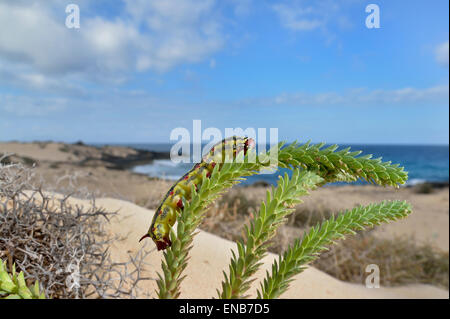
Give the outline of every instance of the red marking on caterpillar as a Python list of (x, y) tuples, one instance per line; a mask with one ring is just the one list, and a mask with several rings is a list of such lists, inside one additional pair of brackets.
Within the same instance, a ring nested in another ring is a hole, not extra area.
[(166, 248), (171, 246), (172, 243), (169, 238), (163, 238), (163, 240), (161, 241), (156, 241), (157, 251), (162, 250), (166, 249)]
[[(248, 149), (255, 147), (255, 140), (245, 137), (232, 137), (225, 139), (211, 148), (211, 150), (203, 157), (201, 162), (194, 165), (192, 169), (179, 179), (169, 190), (165, 196), (153, 217), (148, 233), (143, 236), (141, 240), (148, 237), (152, 238), (156, 245), (158, 250), (163, 250), (172, 245), (169, 237), (170, 229), (174, 224), (177, 216), (184, 208), (183, 199), (188, 203), (191, 199), (191, 190), (193, 185), (198, 193), (201, 186), (205, 175), (209, 179), (217, 163), (225, 157), (223, 151), (232, 150), (232, 154), (238, 155), (242, 151), (246, 156)], [(204, 176), (203, 174), (203, 170), (208, 170)], [(180, 196), (181, 198), (177, 200), (174, 196)], [(219, 169), (223, 166), (219, 165)]]

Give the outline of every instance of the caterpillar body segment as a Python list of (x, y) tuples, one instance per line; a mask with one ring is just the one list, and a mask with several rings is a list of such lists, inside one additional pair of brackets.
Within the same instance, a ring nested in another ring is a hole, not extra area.
[[(184, 209), (183, 201), (190, 201), (191, 197), (192, 185), (198, 191), (201, 186), (205, 175), (208, 179), (217, 164), (220, 170), (224, 162), (230, 161), (242, 152), (246, 155), (247, 151), (255, 146), (255, 141), (247, 137), (238, 137), (234, 136), (223, 140), (212, 147), (208, 153), (204, 155), (201, 162), (194, 165), (193, 168), (180, 178), (169, 190), (164, 197), (160, 205), (156, 210), (150, 227), (148, 231), (140, 240), (149, 237), (155, 242), (158, 250), (163, 250), (172, 245), (169, 235), (171, 228), (176, 221), (177, 215)], [(203, 174), (206, 169), (206, 175)]]

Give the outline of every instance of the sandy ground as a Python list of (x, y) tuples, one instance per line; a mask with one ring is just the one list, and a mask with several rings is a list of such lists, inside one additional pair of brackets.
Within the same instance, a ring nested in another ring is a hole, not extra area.
[(11, 154), (11, 153), (32, 158), (41, 161), (41, 160), (45, 161), (49, 160), (54, 161), (70, 161), (74, 159), (69, 153), (59, 150), (65, 145), (61, 143), (54, 143), (48, 144), (40, 143), (26, 143), (28, 144), (11, 142), (12, 143), (0, 143), (0, 153), (6, 153)]
[[(0, 154), (3, 153), (14, 154), (27, 157), (44, 162), (77, 162), (88, 157), (100, 159), (102, 153), (100, 149), (85, 145), (68, 144), (64, 143), (48, 142), (35, 142), (31, 143), (10, 142), (6, 143), (0, 143)], [(125, 147), (105, 147), (101, 149), (111, 155), (124, 156), (137, 153), (133, 149)]]
[[(408, 218), (378, 227), (374, 232), (377, 236), (385, 238), (395, 238), (399, 236), (411, 237), (422, 243), (429, 243), (440, 250), (448, 252), (449, 248), (449, 188), (436, 189), (430, 194), (421, 194), (415, 193), (413, 189), (402, 187), (398, 189), (389, 188), (367, 185), (369, 186), (337, 186), (323, 187), (310, 193), (310, 195), (303, 198), (304, 202), (302, 205), (312, 210), (332, 209), (334, 211), (340, 211), (353, 208), (358, 205), (364, 205), (385, 200), (405, 200), (411, 204), (413, 208), (413, 213)], [(260, 200), (264, 200), (265, 189), (254, 188), (248, 192), (251, 197)]]
[[(411, 285), (403, 287), (393, 287), (367, 288), (362, 285), (348, 283), (340, 281), (314, 268), (309, 268), (301, 274), (297, 275), (289, 290), (284, 294), (282, 298), (449, 298), (449, 292), (445, 290), (428, 285)], [(202, 231), (195, 237), (190, 261), (186, 271), (187, 277), (182, 285), (181, 296), (185, 298), (206, 298), (217, 297), (216, 288), (219, 288), (223, 278), (222, 271), (227, 271), (232, 249), (236, 249), (236, 244), (206, 232)], [(129, 253), (136, 253), (141, 246), (138, 242), (138, 238), (147, 231), (153, 212), (128, 202), (114, 199), (99, 199), (96, 204), (109, 210), (119, 210), (119, 216), (107, 227), (112, 232), (126, 238), (110, 248), (114, 260), (121, 261), (126, 260)], [(257, 279), (250, 292), (250, 296), (256, 296), (256, 289), (263, 278), (266, 270), (270, 270), (271, 264), (276, 255), (270, 253), (263, 261), (263, 265), (256, 275)], [(148, 258), (151, 270), (149, 274), (155, 279), (155, 272), (160, 271), (161, 252), (154, 251)], [(155, 291), (156, 287), (155, 281), (150, 281), (145, 284), (145, 291)], [(156, 296), (153, 292), (152, 296)]]

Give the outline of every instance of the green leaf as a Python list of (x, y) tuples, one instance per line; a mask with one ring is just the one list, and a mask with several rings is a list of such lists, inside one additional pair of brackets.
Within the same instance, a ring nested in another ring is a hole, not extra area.
[(341, 213), (335, 218), (331, 218), (316, 226), (311, 228), (309, 232), (304, 235), (302, 240), (296, 240), (293, 245), (289, 246), (278, 263), (275, 261), (272, 266), (272, 275), (267, 274), (261, 289), (257, 293), (260, 298), (277, 298), (288, 288), (293, 276), (301, 272), (305, 269), (305, 265), (318, 257), (319, 253), (327, 249), (327, 246), (333, 244), (336, 240), (341, 239), (347, 234), (354, 234), (356, 230), (362, 229), (366, 227), (370, 227), (381, 222), (387, 222), (405, 217), (411, 213), (411, 206), (405, 202), (401, 201), (393, 201), (391, 202), (384, 202), (357, 207), (352, 210)]

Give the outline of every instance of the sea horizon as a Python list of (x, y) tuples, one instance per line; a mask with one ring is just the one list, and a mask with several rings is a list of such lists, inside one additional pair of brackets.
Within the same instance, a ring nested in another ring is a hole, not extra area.
[[(384, 161), (390, 161), (393, 163), (400, 163), (408, 173), (409, 178), (405, 185), (414, 185), (427, 182), (449, 183), (449, 144), (426, 144), (376, 143), (327, 143), (324, 147), (335, 144), (339, 146), (338, 150), (349, 147), (354, 151), (361, 150), (363, 155), (368, 154), (372, 154), (374, 158), (382, 157)], [(130, 168), (134, 172), (168, 180), (176, 180), (191, 168), (194, 163), (185, 163), (175, 164), (169, 158), (165, 159), (158, 159), (148, 164), (140, 165)], [(91, 143), (79, 141), (73, 143), (81, 142), (87, 145), (98, 147), (107, 146), (116, 146), (129, 147), (148, 151), (169, 153), (172, 146), (177, 142), (169, 143), (139, 143), (135, 142), (129, 143)], [(249, 177), (243, 184), (252, 184), (256, 182), (263, 181), (272, 185), (276, 184), (278, 176), (286, 172), (290, 175), (290, 170), (281, 170), (274, 174), (264, 174)], [(31, 141), (42, 143), (51, 141)], [(334, 185), (346, 184), (348, 183), (334, 183)], [(202, 143), (202, 149), (208, 143)], [(358, 181), (357, 184), (364, 184), (365, 182)], [(310, 144), (317, 144), (315, 141)], [(269, 146), (270, 145), (266, 145), (266, 150)]]
[[(363, 154), (372, 154), (374, 158), (382, 157), (384, 161), (390, 161), (393, 163), (400, 163), (408, 171), (409, 177), (406, 185), (414, 185), (427, 182), (449, 182), (449, 145), (378, 144), (339, 144), (339, 150), (350, 146), (353, 151), (361, 150)], [(145, 174), (149, 176), (171, 180), (176, 180), (192, 167), (193, 163), (185, 163), (175, 164), (169, 159), (158, 159), (149, 164), (136, 166), (132, 170), (137, 173)], [(170, 147), (174, 144), (164, 143), (138, 143), (122, 144), (116, 144), (145, 150), (160, 152), (170, 152)], [(279, 175), (285, 172), (290, 173), (290, 170), (282, 169), (274, 174), (267, 174), (251, 176), (242, 184), (252, 184), (256, 182), (263, 181), (273, 185), (275, 184)], [(327, 143), (324, 147), (335, 144), (333, 143)], [(349, 183), (334, 183), (334, 185), (345, 184)], [(358, 185), (365, 182), (358, 181)]]
[[(81, 139), (72, 140), (66, 141), (68, 140), (40, 139), (39, 140), (33, 139), (25, 139), (19, 140), (13, 139), (1, 140), (0, 138), (0, 143), (59, 143), (72, 144), (81, 143), (92, 146), (127, 146), (131, 147), (133, 145), (174, 145), (177, 141), (171, 143), (163, 142), (117, 142), (113, 141), (107, 142), (97, 142), (85, 141)], [(450, 146), (450, 143), (416, 143), (394, 142), (390, 143), (384, 142), (326, 142), (326, 145), (344, 145), (348, 146), (357, 145), (382, 146), (446, 146)], [(310, 144), (316, 144), (321, 143), (324, 141), (310, 141)], [(301, 144), (305, 143), (309, 140), (296, 140)], [(294, 140), (290, 141), (286, 141), (287, 144), (293, 143)], [(202, 145), (206, 145), (208, 143), (202, 143)], [(284, 139), (279, 141), (285, 141)]]

